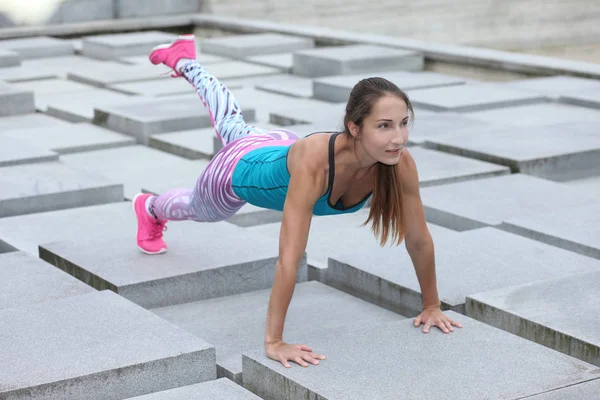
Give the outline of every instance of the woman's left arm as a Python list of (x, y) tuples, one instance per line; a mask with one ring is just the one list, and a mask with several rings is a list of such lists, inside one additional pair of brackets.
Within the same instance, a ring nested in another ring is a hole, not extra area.
[(453, 332), (452, 326), (462, 327), (460, 323), (454, 321), (441, 311), (441, 304), (438, 296), (436, 280), (434, 249), (433, 241), (427, 226), (419, 190), (419, 179), (416, 164), (408, 149), (404, 149), (398, 167), (398, 175), (403, 191), (403, 205), (406, 228), (405, 245), (413, 263), (420, 286), (422, 295), (423, 310), (414, 320), (415, 327), (424, 325), (423, 332), (427, 334), (432, 326), (436, 326), (446, 333)]

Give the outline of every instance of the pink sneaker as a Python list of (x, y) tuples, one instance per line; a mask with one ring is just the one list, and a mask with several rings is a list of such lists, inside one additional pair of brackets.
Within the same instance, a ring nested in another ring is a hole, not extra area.
[(137, 242), (138, 248), (147, 254), (159, 254), (167, 252), (167, 247), (162, 237), (163, 230), (166, 230), (166, 220), (158, 220), (150, 216), (146, 210), (146, 199), (153, 195), (140, 193), (134, 198), (133, 203), (134, 210), (137, 217), (138, 224), (137, 235)]
[(183, 58), (195, 60), (196, 58), (196, 47), (194, 39), (194, 35), (184, 35), (177, 38), (170, 43), (157, 46), (152, 50), (149, 56), (151, 63), (155, 65), (162, 64), (166, 65), (176, 72), (170, 76), (176, 77), (181, 76), (176, 70), (176, 66), (178, 61)]

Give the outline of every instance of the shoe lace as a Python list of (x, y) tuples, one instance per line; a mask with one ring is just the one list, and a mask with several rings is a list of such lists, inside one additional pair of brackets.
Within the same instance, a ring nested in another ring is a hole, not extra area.
[(165, 223), (157, 222), (155, 224), (154, 222), (149, 230), (148, 236), (151, 239), (162, 237), (162, 232), (167, 230), (167, 225), (166, 227)]

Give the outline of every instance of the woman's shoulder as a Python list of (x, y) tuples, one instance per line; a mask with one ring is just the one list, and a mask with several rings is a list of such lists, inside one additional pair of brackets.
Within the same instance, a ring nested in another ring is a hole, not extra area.
[(329, 159), (328, 154), (329, 143), (332, 133), (333, 132), (315, 132), (296, 141), (290, 151), (289, 157), (295, 166), (302, 166), (303, 168), (318, 169), (327, 168)]

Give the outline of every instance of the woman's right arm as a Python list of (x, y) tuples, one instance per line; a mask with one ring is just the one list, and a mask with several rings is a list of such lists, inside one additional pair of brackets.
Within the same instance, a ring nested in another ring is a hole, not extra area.
[[(290, 180), (282, 217), (279, 247), (279, 259), (276, 266), (275, 275), (268, 307), (265, 332), (265, 349), (269, 357), (280, 362), (285, 366), (289, 368), (288, 360), (292, 360), (303, 366), (307, 366), (307, 361), (318, 365), (317, 359), (324, 359), (323, 356), (312, 352), (310, 348), (304, 345), (294, 345), (286, 344), (283, 340), (284, 324), (287, 312), (295, 287), (298, 268), (306, 249), (313, 209), (314, 205), (320, 196), (324, 186), (324, 175), (322, 167), (314, 162), (295, 162), (296, 166), (290, 166)], [(299, 149), (297, 160), (310, 159), (301, 155), (303, 149)]]

